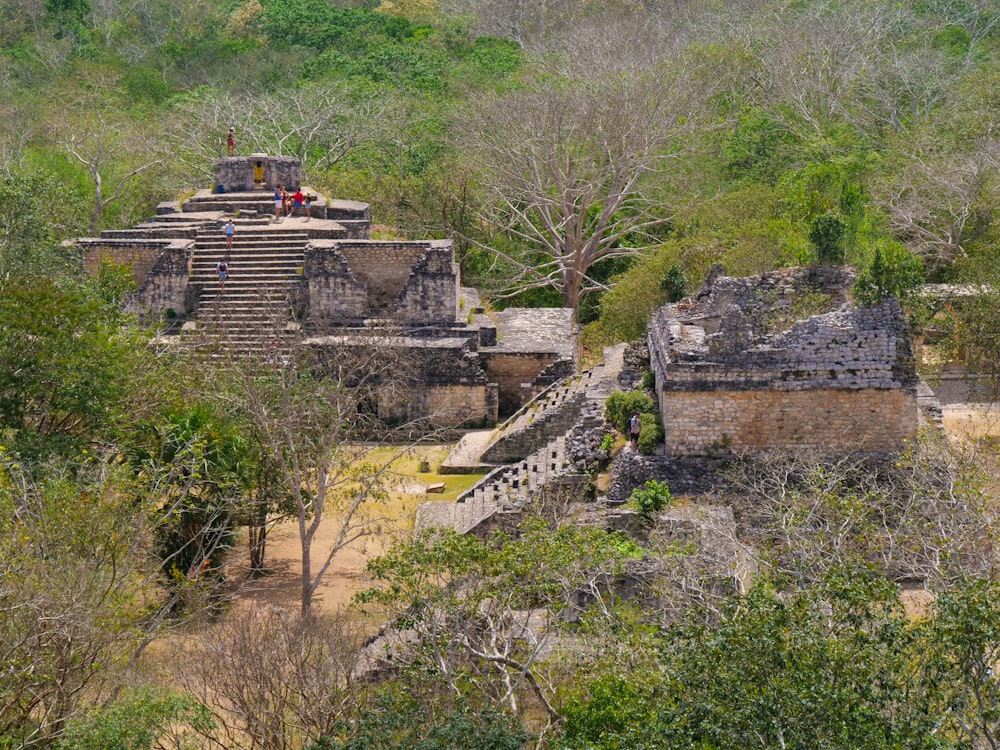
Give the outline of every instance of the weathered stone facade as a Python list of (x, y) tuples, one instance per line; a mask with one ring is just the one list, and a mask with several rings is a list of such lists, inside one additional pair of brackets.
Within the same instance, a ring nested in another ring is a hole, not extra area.
[(298, 160), (291, 157), (271, 156), (264, 154), (253, 154), (247, 157), (227, 157), (216, 160), (214, 166), (216, 192), (227, 193), (252, 191), (256, 188), (273, 191), (278, 184), (293, 192), (301, 187), (301, 172)]
[(316, 321), (329, 325), (352, 325), (370, 318), (390, 319), (398, 325), (456, 325), (459, 284), (458, 266), (454, 261), (454, 249), (451, 240), (394, 242), (368, 240), (364, 241), (315, 241), (306, 246), (303, 275), (308, 289), (308, 306)]
[[(214, 189), (199, 191), (182, 203), (160, 203), (155, 218), (129, 229), (105, 231), (100, 237), (75, 240), (86, 266), (94, 273), (105, 257), (130, 268), (138, 288), (129, 307), (146, 320), (168, 319), (179, 324), (168, 328), (193, 346), (258, 356), (277, 347), (285, 354), (294, 346), (314, 346), (320, 359), (342, 347), (387, 347), (394, 350), (393, 361), (406, 363), (406, 377), (380, 393), (374, 408), (387, 420), (423, 420), (438, 426), (491, 425), (558, 378), (575, 371), (574, 332), (570, 310), (506, 310), (493, 317), (486, 315), (474, 290), (462, 288), (451, 240), (398, 241), (370, 240), (371, 214), (368, 204), (316, 196), (308, 217), (302, 208), (294, 215), (276, 217), (272, 189), (277, 182), (292, 190), (299, 187), (299, 164), (294, 159), (257, 154), (216, 160)], [(215, 272), (220, 259), (226, 259), (230, 275), (223, 290)], [(231, 247), (222, 229), (230, 218), (236, 230)]]
[[(874, 306), (856, 307), (844, 300), (852, 277), (843, 269), (791, 269), (751, 279), (713, 278), (696, 297), (660, 309), (649, 326), (650, 357), (669, 455), (706, 455), (765, 449), (892, 450), (917, 429), (916, 372), (905, 319), (895, 299)], [(837, 308), (789, 323), (799, 301), (809, 295)]]

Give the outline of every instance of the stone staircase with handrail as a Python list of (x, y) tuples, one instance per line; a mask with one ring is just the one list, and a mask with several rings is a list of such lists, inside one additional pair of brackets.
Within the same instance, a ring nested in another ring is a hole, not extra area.
[[(415, 534), (431, 528), (450, 528), (459, 533), (472, 533), (501, 514), (520, 515), (545, 487), (574, 472), (567, 450), (568, 437), (580, 423), (602, 422), (604, 401), (617, 387), (618, 375), (622, 368), (622, 347), (615, 347), (607, 351), (604, 363), (581, 374), (553, 384), (496, 430), (501, 439), (512, 441), (523, 440), (513, 444), (538, 446), (524, 458), (498, 466), (458, 497), (454, 503), (444, 501), (423, 503), (417, 509), (414, 527)], [(489, 446), (482, 455), (489, 454)]]

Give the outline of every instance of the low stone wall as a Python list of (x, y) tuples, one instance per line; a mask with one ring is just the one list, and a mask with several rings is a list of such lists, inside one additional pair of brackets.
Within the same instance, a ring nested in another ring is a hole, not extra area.
[(872, 450), (877, 451), (898, 449), (904, 440), (914, 435), (917, 428), (917, 408), (915, 394), (899, 389), (814, 389), (801, 391), (782, 391), (760, 390), (703, 392), (669, 392), (661, 394), (661, 412), (666, 434), (665, 440), (667, 452), (672, 455), (700, 455), (755, 450), (812, 448), (839, 451)]
[(81, 246), (84, 265), (89, 274), (96, 275), (102, 261), (110, 260), (117, 264), (130, 267), (135, 284), (139, 288), (145, 283), (151, 270), (167, 247), (175, 245), (170, 240), (141, 239), (102, 243), (100, 239), (94, 240), (77, 242)]
[(726, 485), (722, 474), (732, 459), (688, 458), (679, 459), (662, 456), (648, 456), (636, 453), (621, 451), (615, 457), (611, 468), (606, 500), (608, 504), (619, 505), (627, 502), (635, 488), (641, 487), (649, 480), (666, 482), (673, 496), (703, 496), (715, 494)]
[(497, 400), (495, 384), (470, 384), (422, 385), (406, 393), (405, 398), (394, 400), (387, 399), (379, 403), (379, 418), (412, 419), (425, 419), (434, 426), (449, 428), (461, 426), (491, 426), (497, 423)]

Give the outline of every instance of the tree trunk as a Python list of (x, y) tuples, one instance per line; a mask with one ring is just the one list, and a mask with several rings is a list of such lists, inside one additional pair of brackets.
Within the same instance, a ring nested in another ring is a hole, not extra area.
[(311, 572), (311, 536), (307, 534), (304, 528), (304, 520), (300, 520), (300, 526), (303, 526), (300, 537), (302, 554), (301, 563), (301, 616), (306, 617), (310, 614), (313, 592)]

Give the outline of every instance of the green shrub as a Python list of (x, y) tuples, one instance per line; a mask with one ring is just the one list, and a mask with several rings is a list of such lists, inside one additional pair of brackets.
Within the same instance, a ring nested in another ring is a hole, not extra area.
[(655, 409), (655, 403), (649, 395), (641, 391), (634, 391), (628, 392), (616, 391), (607, 399), (605, 411), (605, 419), (624, 433), (628, 434), (628, 422), (631, 415), (637, 411), (643, 414), (651, 414)]
[(853, 288), (854, 297), (860, 304), (875, 304), (890, 296), (903, 300), (923, 282), (923, 269), (922, 262), (899, 243), (891, 241), (883, 241), (875, 244), (872, 261), (859, 275)]
[(666, 293), (667, 302), (672, 303), (680, 302), (687, 294), (688, 278), (683, 268), (675, 262), (667, 271), (661, 282), (661, 290)]
[(640, 434), (637, 443), (639, 452), (645, 455), (651, 455), (655, 454), (657, 449), (664, 439), (664, 431), (658, 415), (653, 413), (642, 413), (641, 420)]
[(813, 246), (817, 263), (827, 265), (839, 265), (844, 263), (845, 257), (844, 241), (847, 230), (847, 224), (839, 214), (834, 212), (829, 212), (817, 217), (812, 221), (809, 233), (809, 239)]
[(629, 501), (643, 518), (649, 520), (674, 502), (667, 483), (654, 480), (647, 480), (644, 486), (633, 489)]

